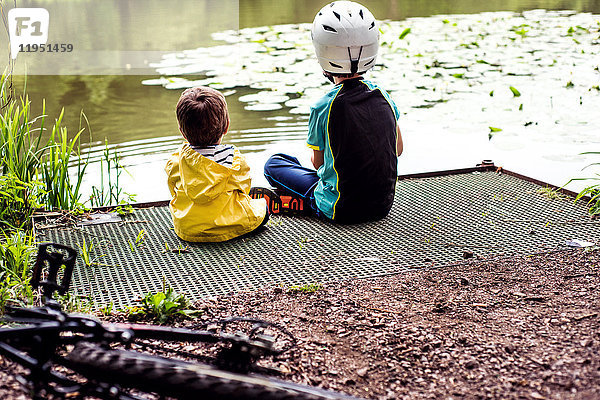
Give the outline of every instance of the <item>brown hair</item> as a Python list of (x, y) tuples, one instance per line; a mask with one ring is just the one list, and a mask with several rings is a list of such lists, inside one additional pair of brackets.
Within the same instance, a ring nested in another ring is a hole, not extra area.
[(224, 96), (218, 91), (208, 87), (197, 87), (185, 90), (182, 94), (176, 106), (176, 112), (180, 130), (185, 139), (192, 145), (199, 146), (204, 146), (217, 144), (222, 135), (227, 131), (229, 123), (227, 105)]

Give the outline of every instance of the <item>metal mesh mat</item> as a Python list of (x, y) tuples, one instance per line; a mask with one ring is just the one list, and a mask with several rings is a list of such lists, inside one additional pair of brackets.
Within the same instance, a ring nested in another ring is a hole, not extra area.
[[(179, 240), (174, 233), (168, 207), (138, 209), (122, 223), (111, 223), (82, 227), (43, 228), (38, 225), (38, 239), (61, 243), (79, 250), (85, 238), (87, 245), (94, 243), (92, 254), (104, 266), (86, 267), (79, 259), (73, 286), (76, 294), (89, 296), (100, 304), (131, 305), (135, 299), (148, 293), (162, 290), (164, 282), (192, 299), (277, 285), (298, 285), (350, 278), (359, 278), (398, 273), (412, 269), (437, 267), (464, 261), (465, 252), (473, 253), (474, 258), (484, 259), (498, 256), (534, 253), (564, 247), (567, 239), (575, 238), (598, 242), (600, 235), (600, 223), (590, 221), (583, 204), (574, 204), (572, 199), (550, 199), (539, 193), (540, 186), (505, 174), (499, 175), (492, 172), (477, 172), (448, 176), (398, 181), (394, 208), (384, 220), (372, 223), (344, 226), (305, 217), (272, 217), (265, 230), (255, 235), (222, 243), (189, 243)], [(140, 247), (135, 246), (136, 237), (142, 228), (147, 235)], [(171, 249), (187, 246), (189, 251), (181, 254), (165, 251), (167, 245)]]

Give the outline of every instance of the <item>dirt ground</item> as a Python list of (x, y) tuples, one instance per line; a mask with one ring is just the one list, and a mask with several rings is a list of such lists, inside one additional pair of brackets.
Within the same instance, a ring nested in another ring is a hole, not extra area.
[[(205, 312), (201, 318), (206, 320), (235, 315), (251, 316), (280, 323), (297, 337), (298, 345), (285, 360), (277, 362), (277, 366), (287, 372), (280, 378), (332, 389), (371, 399), (600, 399), (600, 251), (572, 251), (466, 264), (438, 269), (417, 271), (389, 277), (324, 284), (314, 292), (276, 288), (254, 293), (245, 293), (206, 300), (196, 305)], [(0, 357), (0, 399), (28, 398), (14, 380), (15, 367)]]

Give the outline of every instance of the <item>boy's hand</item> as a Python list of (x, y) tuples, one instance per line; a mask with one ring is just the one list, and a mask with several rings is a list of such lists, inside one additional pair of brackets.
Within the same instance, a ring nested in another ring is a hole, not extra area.
[(396, 148), (397, 152), (397, 156), (399, 156), (402, 154), (403, 150), (403, 143), (401, 133), (399, 126), (399, 125), (396, 126), (397, 136), (397, 144)]
[(318, 170), (321, 165), (323, 165), (324, 161), (324, 151), (314, 150), (313, 149), (313, 153), (311, 157), (311, 161), (314, 167), (314, 168)]

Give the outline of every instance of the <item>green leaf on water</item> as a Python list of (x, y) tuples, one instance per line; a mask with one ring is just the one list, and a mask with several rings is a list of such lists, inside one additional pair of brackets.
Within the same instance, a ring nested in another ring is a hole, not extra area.
[(513, 94), (514, 97), (520, 97), (521, 95), (521, 94), (515, 87), (511, 86), (509, 88)]
[(454, 77), (458, 79), (463, 79), (465, 74), (463, 73), (456, 73), (452, 75)]
[(495, 133), (502, 131), (502, 129), (501, 128), (491, 127), (491, 126), (489, 127), (490, 131), (488, 134), (488, 140), (491, 140)]
[(522, 111), (523, 109), (523, 104), (521, 103), (519, 107), (519, 111)]
[(567, 88), (573, 88), (575, 86), (572, 81), (568, 81), (570, 82), (567, 82), (566, 87)]
[(494, 96), (494, 90), (493, 90), (489, 92), (489, 96), (492, 97)]
[(407, 28), (399, 35), (399, 39), (403, 39), (411, 32), (411, 28)]

